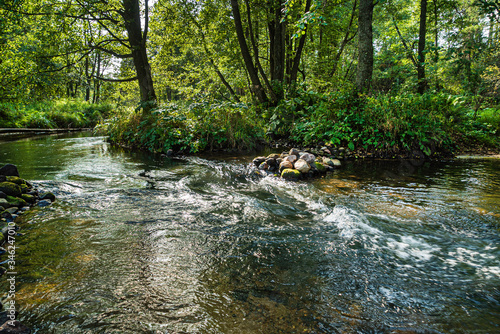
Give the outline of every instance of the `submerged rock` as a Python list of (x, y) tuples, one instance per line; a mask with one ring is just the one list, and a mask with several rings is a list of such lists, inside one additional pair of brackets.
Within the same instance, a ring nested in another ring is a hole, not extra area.
[(52, 204), (52, 200), (51, 202), (50, 199), (43, 199), (45, 200), (41, 200), (36, 204), (40, 207), (44, 207), (48, 206)]
[(17, 168), (15, 165), (11, 164), (7, 164), (0, 168), (0, 175), (9, 176), (14, 176), (19, 177), (19, 173)]
[(1, 326), (0, 327), (0, 334), (30, 334), (31, 330), (27, 327), (17, 320), (13, 320), (13, 321), (10, 320), (6, 322)]
[(53, 193), (49, 192), (45, 192), (40, 195), (40, 200), (44, 200), (47, 199), (51, 201), (52, 202), (54, 202), (56, 199), (55, 195)]
[(340, 167), (341, 165), (341, 164), (340, 160), (336, 159), (333, 159), (325, 157), (323, 159), (323, 164), (328, 165), (332, 167)]

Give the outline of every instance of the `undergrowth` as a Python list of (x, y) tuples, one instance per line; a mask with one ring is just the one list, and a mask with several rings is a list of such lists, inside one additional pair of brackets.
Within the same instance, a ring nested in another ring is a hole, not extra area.
[(154, 152), (165, 152), (170, 149), (178, 150), (192, 153), (223, 148), (252, 149), (266, 135), (268, 140), (283, 138), (300, 146), (312, 146), (320, 143), (346, 147), (352, 151), (409, 153), (418, 152), (430, 157), (437, 153), (457, 151), (464, 147), (489, 147), (499, 150), (500, 111), (493, 106), (477, 110), (473, 110), (467, 98), (442, 93), (412, 94), (387, 94), (376, 96), (357, 97), (351, 92), (335, 92), (324, 94), (308, 91), (302, 91), (284, 100), (276, 107), (262, 111), (253, 106), (241, 103), (171, 103), (153, 111), (147, 117), (131, 109), (115, 116), (98, 126), (100, 131), (108, 135), (111, 141), (123, 144), (147, 149)]
[(113, 107), (110, 103), (93, 104), (82, 101), (66, 99), (61, 99), (27, 104), (11, 103), (0, 103), (0, 127), (9, 128), (92, 128), (99, 122), (108, 117)]

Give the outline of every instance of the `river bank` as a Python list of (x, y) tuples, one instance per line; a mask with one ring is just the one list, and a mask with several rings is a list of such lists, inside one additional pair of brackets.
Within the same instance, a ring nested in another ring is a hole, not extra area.
[(19, 260), (16, 254), (16, 239), (24, 235), (18, 231), (22, 228), (17, 224), (19, 216), (30, 210), (33, 206), (44, 207), (51, 205), (55, 198), (51, 192), (41, 193), (29, 182), (19, 177), (20, 176), (16, 166), (12, 164), (7, 164), (0, 168), (0, 256), (5, 255), (6, 259), (1, 262), (0, 271), (0, 275), (9, 282), (9, 288), (6, 297), (0, 305), (0, 310), (2, 307), (6, 310), (0, 313), (0, 333), (30, 334), (31, 330), (17, 320), (18, 316), (16, 297), (16, 285), (17, 271), (16, 264)]

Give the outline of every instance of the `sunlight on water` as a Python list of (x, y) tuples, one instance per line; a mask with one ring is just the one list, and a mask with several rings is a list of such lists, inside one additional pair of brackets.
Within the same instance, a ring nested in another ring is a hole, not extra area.
[[(109, 147), (103, 137), (73, 136), (53, 136), (0, 144), (1, 163), (16, 163), (23, 177), (34, 181), (38, 188), (54, 192), (59, 200), (46, 209), (33, 209), (21, 222), (24, 235), (18, 240), (19, 268), (18, 300), (21, 319), (40, 333), (494, 333), (500, 329), (500, 247), (500, 180), (498, 160), (463, 160), (445, 163), (372, 162), (346, 163), (342, 169), (317, 180), (290, 182), (275, 177), (257, 178), (252, 177), (251, 156), (165, 158)], [(28, 152), (22, 156), (11, 152)]]

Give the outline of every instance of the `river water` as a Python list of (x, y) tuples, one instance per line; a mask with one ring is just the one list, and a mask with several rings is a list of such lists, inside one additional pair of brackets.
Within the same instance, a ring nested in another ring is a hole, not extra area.
[[(103, 138), (81, 134), (70, 136), (50, 136), (0, 143), (0, 163), (16, 163), (22, 177), (32, 181), (39, 189), (53, 192), (59, 198), (51, 207), (31, 210), (20, 223), (24, 235), (16, 239), (16, 302), (21, 320), (38, 333), (500, 333), (500, 160), (489, 159), (459, 160), (450, 162), (386, 161), (347, 162), (342, 169), (316, 180), (290, 182), (270, 177), (262, 179), (251, 177), (251, 156), (165, 158), (110, 147)], [(1, 291), (7, 291), (7, 283), (2, 279)]]

